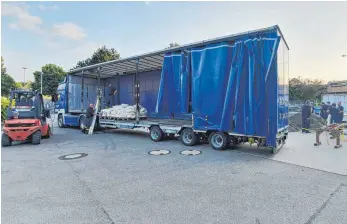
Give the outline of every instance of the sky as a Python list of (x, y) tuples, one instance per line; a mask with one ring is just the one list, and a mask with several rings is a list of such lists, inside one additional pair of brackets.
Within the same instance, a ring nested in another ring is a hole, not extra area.
[(33, 72), (40, 69), (43, 65), (50, 63), (60, 65), (67, 71), (79, 61), (90, 57), (97, 48), (104, 45), (115, 48), (123, 58), (139, 54), (162, 49), (172, 42), (184, 44), (270, 26), (278, 24), (290, 48), (289, 62), (290, 66), (290, 77), (298, 77), (320, 79), (325, 81), (347, 79), (347, 57), (342, 57), (343, 53), (347, 55), (347, 2), (150, 2), (1, 2), (1, 54), (4, 58), (8, 73), (18, 81), (24, 81), (23, 67), (27, 67), (26, 74), (26, 80), (33, 80)]

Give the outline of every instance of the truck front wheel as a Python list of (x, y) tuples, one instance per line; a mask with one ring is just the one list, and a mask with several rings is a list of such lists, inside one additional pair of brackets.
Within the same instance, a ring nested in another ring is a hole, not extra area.
[(224, 150), (227, 146), (228, 141), (228, 137), (225, 133), (221, 132), (214, 132), (210, 135), (209, 139), (209, 143), (213, 149), (218, 150)]
[(59, 115), (58, 116), (58, 125), (60, 128), (64, 128), (65, 127), (64, 124), (63, 120), (63, 116), (61, 114)]
[(79, 120), (79, 125), (81, 130), (85, 129), (84, 128), (85, 117), (86, 118), (84, 115), (82, 115)]

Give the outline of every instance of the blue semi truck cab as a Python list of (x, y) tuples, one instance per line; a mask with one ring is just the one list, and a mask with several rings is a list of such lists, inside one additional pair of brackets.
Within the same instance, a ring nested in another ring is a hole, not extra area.
[(69, 102), (76, 97), (70, 92), (69, 91), (69, 86), (68, 79), (69, 75), (67, 75), (62, 83), (59, 84), (56, 92), (55, 113), (57, 113), (58, 119), (58, 124), (60, 128), (67, 127), (79, 127), (85, 115), (85, 109), (81, 108), (79, 109), (81, 110), (69, 110)]

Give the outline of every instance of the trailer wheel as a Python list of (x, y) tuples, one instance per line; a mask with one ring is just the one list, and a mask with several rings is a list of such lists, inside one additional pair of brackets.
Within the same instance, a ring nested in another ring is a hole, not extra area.
[(228, 143), (228, 137), (225, 133), (221, 132), (214, 132), (210, 135), (209, 139), (209, 143), (213, 149), (218, 150), (225, 150), (226, 147)]
[(193, 146), (197, 144), (198, 142), (198, 137), (194, 131), (190, 128), (187, 128), (183, 130), (181, 134), (181, 140), (184, 145), (189, 146)]
[(9, 138), (8, 135), (7, 135), (3, 133), (2, 136), (2, 140), (1, 140), (3, 148), (4, 147), (11, 146), (12, 142), (12, 139)]
[(162, 140), (164, 135), (163, 131), (159, 128), (161, 127), (156, 126), (152, 126), (154, 127), (151, 127), (150, 132), (150, 137), (152, 141), (158, 142)]
[(40, 144), (41, 138), (41, 131), (39, 131), (35, 132), (32, 136), (32, 144), (36, 145)]
[(58, 116), (58, 125), (60, 128), (64, 128), (65, 126), (64, 127), (63, 117), (60, 113)]

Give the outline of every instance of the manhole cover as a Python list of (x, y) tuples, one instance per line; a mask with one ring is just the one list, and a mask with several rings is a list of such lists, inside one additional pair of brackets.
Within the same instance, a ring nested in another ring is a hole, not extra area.
[(148, 153), (151, 155), (166, 155), (170, 153), (170, 151), (168, 150), (153, 150)]
[(181, 151), (180, 154), (190, 156), (200, 155), (202, 152), (198, 150), (183, 150), (185, 151)]
[(61, 156), (57, 159), (64, 160), (69, 160), (81, 158), (86, 156), (89, 154), (83, 153), (76, 153), (74, 154), (70, 154), (62, 156)]

